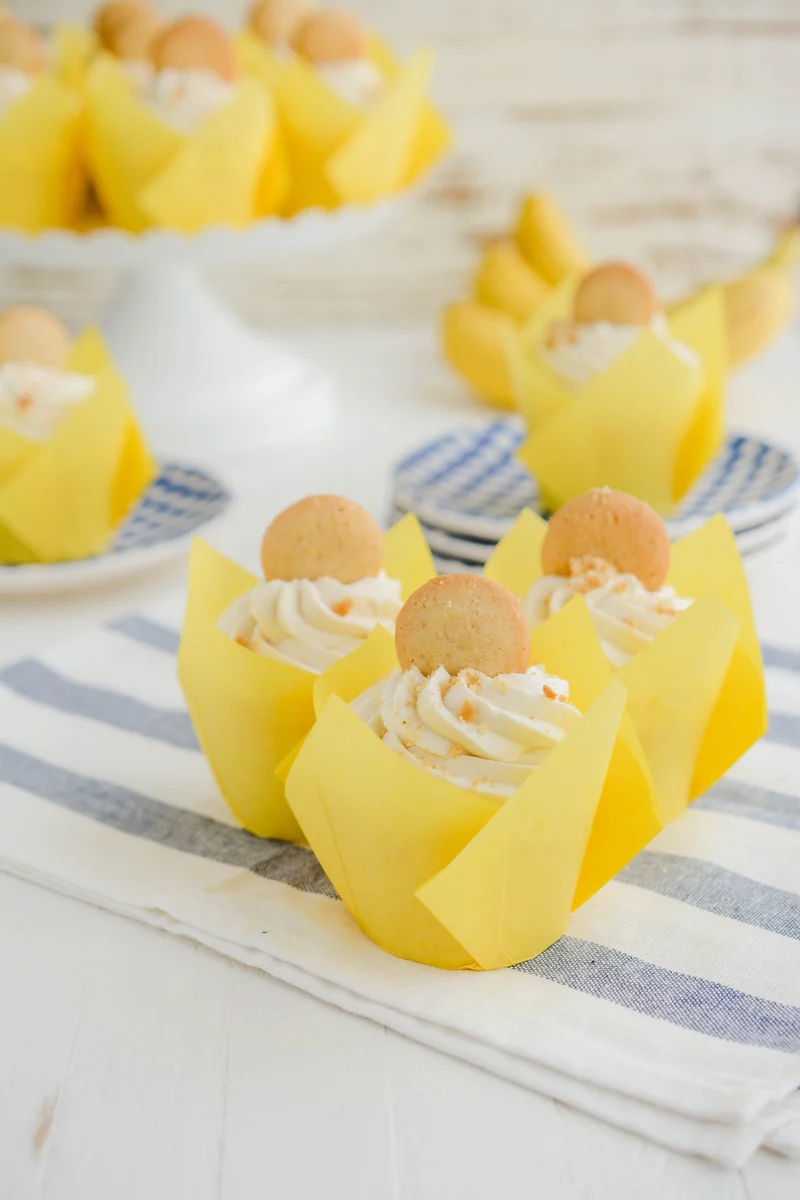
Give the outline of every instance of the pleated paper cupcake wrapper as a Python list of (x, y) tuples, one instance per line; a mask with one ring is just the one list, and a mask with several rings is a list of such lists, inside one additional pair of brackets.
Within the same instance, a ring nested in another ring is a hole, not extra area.
[[(294, 751), (314, 722), (313, 690), (320, 677), (310, 671), (260, 655), (237, 644), (218, 627), (219, 619), (231, 604), (258, 583), (256, 578), (197, 538), (191, 554), (188, 599), (179, 655), (179, 677), (196, 733), (226, 801), (247, 830), (259, 836), (302, 843), (304, 836), (285, 798), (283, 780), (276, 775), (276, 768)], [(401, 581), (404, 600), (436, 572), (415, 517), (406, 517), (385, 534), (385, 569), (388, 575)]]
[(26, 94), (10, 106), (0, 117), (0, 225), (34, 232), (53, 227), (71, 225), (77, 217), (82, 202), (85, 182), (81, 161), (82, 105), (79, 93), (65, 86), (49, 73), (36, 80)]
[(384, 92), (368, 110), (360, 110), (333, 92), (309, 64), (295, 56), (277, 63), (275, 57), (263, 76), (273, 80), (287, 150), (290, 184), (287, 212), (291, 215), (307, 207), (317, 206), (329, 209), (345, 204), (367, 204), (399, 191), (416, 181), (443, 155), (451, 142), (449, 128), (427, 99), (433, 62), (431, 51), (419, 51), (407, 64), (399, 65), (385, 45), (373, 37), (369, 53), (384, 77)]
[(87, 80), (87, 155), (91, 173), (104, 211), (111, 222), (136, 233), (156, 224), (190, 234), (209, 224), (243, 226), (253, 219), (263, 196), (276, 147), (277, 118), (263, 88), (252, 78), (241, 79), (230, 102), (208, 117), (194, 134), (184, 135), (168, 127), (138, 99), (133, 82), (124, 76), (112, 58), (102, 54), (93, 64)]
[(612, 854), (603, 842), (631, 808), (640, 822), (649, 812), (648, 830), (657, 831), (654, 788), (641, 748), (625, 712), (625, 687), (612, 679), (578, 724), (509, 800), (502, 800), (461, 788), (426, 772), (392, 753), (349, 706), (349, 702), (396, 667), (393, 638), (378, 628), (363, 646), (320, 677), (315, 694), (318, 719), (287, 774), (286, 797), (308, 842), (350, 912), (370, 938), (393, 955), (446, 969), (492, 969), (523, 961), (541, 952), (564, 932), (571, 910), (610, 877), (623, 853), (616, 845)]
[(550, 509), (595, 486), (611, 486), (637, 495), (662, 514), (668, 514), (718, 452), (723, 440), (723, 406), (726, 363), (726, 339), (722, 296), (718, 288), (709, 288), (671, 317), (670, 335), (694, 349), (703, 365), (702, 383), (695, 369), (683, 361), (649, 330), (643, 330), (629, 349), (606, 370), (581, 387), (570, 390), (537, 353), (550, 322), (570, 313), (575, 279), (554, 290), (521, 335), (508, 335), (507, 346), (516, 400), (530, 432), (517, 455), (537, 481)]
[(114, 368), (98, 332), (88, 329), (72, 346), (68, 369), (94, 377), (95, 387), (91, 395), (68, 414), (50, 439), (42, 444), (0, 427), (0, 563), (57, 562), (85, 558), (105, 551), (124, 517), (158, 472), (129, 403), (126, 385)]
[[(693, 604), (617, 672), (628, 690), (628, 710), (653, 775), (661, 822), (673, 819), (726, 772), (765, 732), (767, 719), (764, 673), (746, 577), (732, 531), (721, 514), (672, 545), (668, 580), (681, 596), (693, 598)], [(526, 509), (488, 562), (485, 573), (522, 598), (541, 575), (541, 548), (547, 526), (542, 519)], [(604, 655), (583, 598), (578, 597), (534, 632), (534, 638), (541, 643), (550, 629), (570, 626), (570, 638), (553, 635), (559, 652), (543, 659), (549, 669), (570, 679), (570, 655), (592, 656), (597, 689), (614, 674)]]

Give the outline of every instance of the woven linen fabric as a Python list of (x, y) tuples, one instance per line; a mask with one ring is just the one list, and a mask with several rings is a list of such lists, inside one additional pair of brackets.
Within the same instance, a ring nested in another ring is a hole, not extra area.
[(770, 732), (725, 780), (700, 799), (572, 918), (567, 934), (536, 959), (512, 969), (483, 973), (442, 971), (393, 958), (371, 943), (350, 918), (309, 849), (256, 838), (241, 829), (223, 802), (198, 748), (176, 679), (177, 617), (172, 605), (121, 620), (0, 670), (0, 866), (8, 872), (197, 941), (346, 1009), (669, 1147), (739, 1166), (760, 1146), (800, 1157), (800, 650), (765, 647), (771, 714)]

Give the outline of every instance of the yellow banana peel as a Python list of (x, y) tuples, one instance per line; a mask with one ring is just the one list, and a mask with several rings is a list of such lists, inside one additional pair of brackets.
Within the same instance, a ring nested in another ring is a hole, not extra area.
[(474, 282), (474, 297), (484, 305), (506, 312), (516, 321), (523, 322), (531, 317), (548, 292), (548, 286), (527, 262), (513, 242), (503, 241), (487, 248), (479, 265)]
[(509, 366), (508, 339), (518, 336), (517, 323), (507, 312), (470, 300), (450, 304), (443, 312), (441, 323), (442, 348), (445, 359), (482, 399), (506, 409), (515, 409), (515, 400)]
[(571, 276), (585, 271), (590, 266), (590, 259), (566, 216), (549, 195), (541, 192), (525, 195), (518, 216), (515, 232), (516, 242), (522, 254), (545, 283), (552, 286)]

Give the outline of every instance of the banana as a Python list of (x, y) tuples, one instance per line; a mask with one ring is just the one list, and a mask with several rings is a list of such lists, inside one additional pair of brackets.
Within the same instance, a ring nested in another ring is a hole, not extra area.
[(549, 289), (543, 280), (525, 260), (515, 244), (510, 241), (503, 241), (489, 247), (485, 253), (474, 279), (474, 293), (477, 300), (488, 307), (506, 312), (515, 320), (521, 323), (527, 320), (539, 306)]
[(507, 312), (488, 307), (474, 300), (466, 300), (447, 306), (443, 312), (441, 330), (443, 354), (449, 363), (483, 399), (502, 407), (515, 409), (513, 389), (509, 370), (507, 349), (510, 337), (518, 336), (518, 325)]
[(779, 236), (771, 253), (761, 264), (723, 287), (728, 343), (729, 365), (735, 368), (768, 345), (786, 324), (794, 308), (796, 297), (794, 266), (800, 254), (800, 230), (796, 226), (788, 229)]
[(565, 277), (585, 271), (590, 266), (590, 260), (563, 212), (546, 193), (531, 193), (523, 199), (515, 231), (515, 240), (520, 251), (529, 264), (548, 285), (556, 285)]
[(736, 367), (767, 346), (777, 335), (789, 319), (795, 303), (795, 284), (788, 271), (780, 267), (763, 267), (726, 285), (723, 291), (727, 332), (729, 367)]

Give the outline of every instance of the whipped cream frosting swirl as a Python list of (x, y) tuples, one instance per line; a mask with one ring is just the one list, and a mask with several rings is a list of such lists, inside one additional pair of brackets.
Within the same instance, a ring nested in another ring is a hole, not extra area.
[(262, 581), (235, 602), (220, 619), (220, 628), (236, 641), (259, 654), (275, 658), (318, 674), (362, 644), (377, 624), (381, 624), (393, 634), (396, 617), (402, 606), (400, 583), (382, 573), (347, 585), (331, 578)]
[(672, 586), (666, 585), (656, 591), (648, 591), (633, 574), (622, 574), (602, 558), (586, 556), (571, 560), (570, 576), (544, 576), (534, 583), (522, 606), (532, 629), (560, 610), (576, 595), (583, 594), (604, 652), (613, 666), (621, 667), (691, 605), (693, 600), (679, 597)]
[[(540, 348), (541, 356), (553, 370), (575, 385), (582, 385), (607, 369), (632, 346), (642, 330), (641, 326), (613, 324), (609, 322), (581, 323), (568, 320), (554, 323)], [(680, 359), (687, 365), (701, 371), (701, 360), (692, 348), (671, 337), (665, 316), (659, 312), (653, 318), (649, 326), (652, 333)]]
[(368, 57), (342, 61), (316, 63), (316, 72), (331, 90), (341, 98), (357, 108), (366, 108), (376, 101), (383, 88), (383, 78), (377, 66)]
[(143, 76), (139, 82), (140, 97), (163, 122), (179, 133), (190, 134), (197, 130), (210, 115), (226, 105), (233, 97), (235, 85), (206, 70), (166, 68), (161, 71)]
[(7, 362), (0, 366), (0, 425), (32, 440), (45, 441), (49, 439), (72, 408), (83, 401), (94, 391), (95, 381), (92, 377), (26, 362)]
[(9, 66), (0, 66), (0, 114), (4, 112), (25, 95), (31, 87), (32, 79), (27, 73), (15, 67)]
[(511, 796), (581, 716), (569, 702), (567, 682), (547, 674), (542, 666), (534, 666), (524, 673), (489, 677), (475, 670), (463, 670), (452, 677), (443, 666), (427, 678), (415, 667), (393, 673), (356, 698), (350, 705), (389, 748), (416, 765), (463, 788), (501, 797)]

